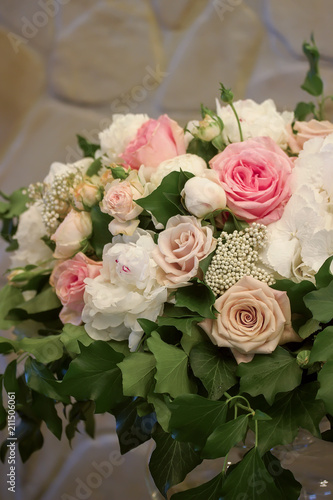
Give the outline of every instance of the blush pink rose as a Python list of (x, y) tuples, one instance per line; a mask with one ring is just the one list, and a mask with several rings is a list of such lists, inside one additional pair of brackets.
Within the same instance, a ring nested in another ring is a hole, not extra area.
[(129, 143), (125, 150), (120, 156), (124, 161), (125, 164), (133, 169), (139, 169), (142, 164), (148, 167), (157, 167), (162, 161), (170, 159), (180, 155), (185, 154), (186, 150), (183, 130), (176, 122), (172, 120), (166, 115), (162, 115), (156, 120), (151, 118), (141, 126), (138, 131), (135, 138)]
[(225, 150), (211, 159), (209, 166), (218, 173), (219, 180), (226, 193), (228, 206), (236, 216), (248, 222), (257, 222), (267, 225), (281, 218), (285, 205), (290, 197), (290, 177), (293, 166), (293, 162), (270, 137), (256, 137), (245, 141), (228, 145)]
[(297, 132), (297, 134), (293, 134), (292, 129), (290, 125), (288, 125), (287, 130), (289, 134), (288, 140), (288, 144), (290, 148), (293, 153), (299, 153), (302, 149), (306, 141), (315, 137), (326, 137), (333, 132), (333, 124), (326, 120), (320, 121), (313, 119), (308, 122), (295, 121), (294, 128)]
[(272, 353), (277, 346), (289, 342), (297, 342), (302, 340), (293, 330), (291, 324), (291, 314), (290, 303), (286, 292), (274, 290), (264, 283), (250, 276), (245, 276), (216, 300), (214, 305), (219, 313), (216, 320), (206, 319), (199, 324), (208, 335), (213, 343), (221, 347), (230, 347), (238, 363), (251, 361), (255, 353)]
[(212, 229), (208, 226), (202, 227), (197, 218), (193, 216), (185, 216), (177, 215), (170, 218), (164, 231), (159, 234), (158, 243), (158, 247), (153, 250), (152, 255), (153, 258), (160, 268), (160, 272), (157, 273), (157, 279), (159, 283), (170, 288), (186, 284), (190, 279), (198, 275), (199, 267), (199, 262), (214, 250), (216, 246), (216, 241), (213, 237)]
[(100, 274), (100, 270), (102, 266), (102, 262), (96, 262), (88, 258), (80, 251), (74, 258), (58, 263), (55, 267), (50, 278), (50, 283), (55, 289), (56, 294), (62, 303), (63, 307), (60, 313), (60, 318), (63, 323), (70, 323), (76, 325), (80, 325), (82, 312), (84, 305), (83, 297), (85, 289), (84, 278), (94, 278)]

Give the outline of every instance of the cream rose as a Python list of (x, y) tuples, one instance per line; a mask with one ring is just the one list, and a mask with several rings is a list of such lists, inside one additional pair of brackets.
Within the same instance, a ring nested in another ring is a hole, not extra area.
[(200, 157), (196, 155), (192, 154), (183, 154), (171, 159), (163, 161), (156, 169), (150, 178), (150, 181), (152, 188), (158, 187), (161, 183), (164, 177), (168, 175), (169, 173), (182, 170), (196, 175), (201, 175), (208, 169), (205, 161)]
[(245, 276), (214, 302), (219, 315), (216, 320), (206, 319), (199, 324), (208, 335), (213, 343), (221, 347), (230, 347), (238, 363), (251, 361), (255, 353), (262, 353), (267, 354), (273, 352), (277, 346), (289, 342), (301, 341), (300, 337), (293, 330), (291, 324), (291, 312), (289, 300), (286, 292), (278, 291), (271, 288), (266, 284), (250, 276)]
[(82, 241), (90, 236), (92, 232), (92, 224), (90, 214), (87, 212), (79, 212), (75, 210), (71, 210), (57, 229), (51, 238), (56, 244), (56, 248), (53, 256), (58, 259), (66, 259), (72, 257), (75, 253), (81, 249)]
[(192, 278), (198, 276), (199, 262), (214, 250), (216, 246), (216, 241), (213, 237), (212, 229), (208, 226), (202, 227), (199, 221), (194, 216), (185, 216), (177, 215), (170, 218), (164, 231), (159, 234), (158, 243), (158, 247), (152, 252), (152, 256), (161, 269), (157, 279), (162, 284), (170, 288), (184, 285)]
[[(216, 181), (203, 177), (192, 177), (185, 183), (184, 188), (181, 193), (185, 206), (189, 212), (199, 218), (202, 218), (208, 214), (216, 210), (226, 208), (226, 195), (224, 190), (219, 183), (217, 176), (216, 177)], [(215, 174), (215, 172), (210, 171), (210, 172)]]
[(313, 119), (307, 122), (296, 121), (294, 125), (294, 130), (298, 133), (293, 135), (292, 131), (291, 126), (287, 126), (287, 131), (289, 132), (288, 143), (290, 148), (293, 153), (298, 153), (303, 149), (304, 143), (310, 139), (317, 137), (326, 137), (332, 133), (333, 133), (333, 124), (326, 120), (320, 121)]

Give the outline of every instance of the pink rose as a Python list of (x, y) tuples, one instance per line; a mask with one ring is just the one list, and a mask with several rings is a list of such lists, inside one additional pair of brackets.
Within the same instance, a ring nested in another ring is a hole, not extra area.
[(60, 224), (55, 232), (50, 238), (56, 243), (56, 248), (54, 254), (54, 258), (65, 259), (72, 257), (81, 248), (83, 240), (89, 237), (92, 232), (92, 224), (90, 214), (87, 212), (79, 212), (75, 210), (71, 210)]
[(215, 301), (215, 307), (219, 313), (216, 320), (206, 319), (199, 324), (208, 335), (213, 343), (221, 347), (230, 347), (238, 363), (251, 361), (255, 353), (272, 353), (278, 345), (290, 342), (301, 341), (300, 337), (293, 330), (291, 324), (291, 313), (289, 300), (286, 292), (278, 291), (271, 288), (265, 283), (250, 276), (244, 276)]
[(124, 160), (125, 164), (134, 169), (139, 169), (141, 165), (156, 168), (162, 161), (173, 158), (186, 152), (184, 136), (184, 131), (176, 122), (172, 120), (166, 115), (162, 115), (157, 120), (150, 119), (143, 124), (139, 129), (135, 137), (128, 145), (125, 150), (120, 156)]
[(212, 229), (208, 226), (202, 227), (199, 221), (194, 216), (185, 216), (177, 215), (170, 218), (164, 231), (159, 234), (158, 243), (158, 247), (152, 252), (152, 256), (161, 269), (157, 279), (159, 283), (168, 287), (175, 287), (185, 283), (198, 274), (199, 268), (199, 262), (214, 250), (216, 246), (216, 241), (213, 237)]
[(57, 263), (51, 275), (50, 280), (51, 286), (55, 287), (55, 291), (63, 306), (60, 314), (60, 318), (63, 323), (70, 323), (76, 325), (81, 324), (81, 316), (84, 305), (83, 297), (85, 288), (84, 282), (85, 278), (94, 278), (100, 274), (100, 270), (102, 266), (102, 262), (96, 262), (90, 259), (80, 252), (72, 259)]
[(333, 133), (333, 124), (327, 120), (319, 121), (313, 119), (308, 122), (295, 121), (294, 128), (297, 132), (297, 134), (293, 134), (292, 129), (290, 125), (286, 128), (289, 134), (288, 140), (288, 144), (290, 148), (293, 153), (299, 153), (303, 147), (303, 146), (306, 141), (315, 137), (325, 137), (332, 133)]
[(226, 193), (228, 206), (236, 216), (248, 222), (256, 222), (264, 224), (269, 224), (281, 218), (284, 207), (290, 196), (290, 176), (293, 166), (291, 159), (282, 151), (270, 137), (256, 137), (245, 141), (228, 145), (224, 151), (212, 158), (209, 165), (219, 174), (219, 180)]

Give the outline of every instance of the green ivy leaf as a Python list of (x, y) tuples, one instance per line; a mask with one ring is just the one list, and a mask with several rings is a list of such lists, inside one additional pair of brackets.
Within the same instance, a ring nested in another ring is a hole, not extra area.
[(15, 325), (17, 321), (7, 320), (6, 318), (10, 310), (14, 308), (23, 302), (25, 302), (21, 291), (17, 288), (8, 284), (6, 284), (0, 291), (0, 329), (6, 330)]
[(197, 487), (172, 495), (171, 500), (197, 500), (201, 499), (208, 500), (213, 500), (220, 499), (222, 494), (222, 489), (224, 478), (222, 472), (209, 481)]
[(116, 404), (120, 402), (123, 396), (122, 391), (121, 372), (117, 365), (124, 359), (123, 354), (117, 352), (104, 341), (96, 341), (85, 348), (82, 344), (80, 353), (70, 364), (62, 383), (62, 389), (63, 393), (73, 396), (78, 400), (84, 400), (89, 399), (95, 401), (96, 405), (96, 413), (102, 413), (110, 410)]
[(197, 314), (203, 318), (216, 319), (216, 317), (213, 308), (216, 299), (211, 289), (204, 283), (198, 279), (194, 278), (190, 286), (182, 287), (177, 290), (175, 294), (176, 304), (177, 307), (184, 307)]
[(318, 288), (322, 288), (328, 286), (331, 282), (333, 280), (333, 276), (330, 271), (330, 267), (333, 260), (333, 256), (332, 256), (327, 259), (317, 272), (315, 276), (316, 286)]
[(185, 395), (176, 398), (170, 405), (171, 415), (169, 426), (175, 439), (182, 441), (189, 442), (199, 447), (203, 447), (208, 437), (215, 429), (219, 425), (225, 422), (227, 410), (227, 406), (225, 402), (209, 400), (203, 397), (195, 395)]
[(94, 157), (96, 151), (100, 148), (99, 144), (94, 144), (90, 142), (82, 136), (77, 134), (77, 136), (78, 144), (83, 153), (84, 157)]
[(320, 323), (319, 321), (312, 318), (311, 318), (305, 322), (299, 329), (298, 331), (298, 335), (303, 339), (307, 338), (314, 333), (320, 328)]
[(268, 355), (260, 354), (255, 356), (251, 362), (247, 363), (240, 363), (237, 370), (237, 374), (240, 378), (240, 388), (241, 392), (246, 392), (252, 396), (263, 395), (269, 404), (272, 404), (277, 393), (290, 391), (296, 387), (301, 383), (302, 371), (298, 365), (295, 358), (279, 345), (274, 352)]
[(224, 457), (229, 453), (230, 449), (240, 442), (244, 440), (248, 429), (248, 424), (249, 414), (244, 414), (217, 427), (208, 438), (204, 447), (201, 453), (201, 458), (212, 459)]
[(20, 340), (14, 340), (0, 337), (0, 352), (9, 352), (9, 350), (13, 350), (16, 352), (22, 350), (31, 354), (36, 358), (36, 360), (42, 363), (47, 363), (61, 358), (63, 354), (63, 347), (58, 336), (54, 335), (49, 335), (51, 336), (40, 338), (23, 338)]
[(207, 390), (209, 399), (217, 400), (221, 398), (224, 392), (234, 385), (237, 381), (236, 373), (237, 363), (230, 357), (226, 356), (226, 350), (220, 349), (212, 344), (206, 342), (195, 345), (190, 352), (190, 362), (194, 375), (200, 379)]
[(327, 323), (333, 319), (333, 281), (331, 281), (329, 285), (318, 290), (308, 293), (304, 298), (304, 303), (312, 313), (314, 318), (320, 322)]
[(315, 285), (311, 282), (307, 280), (302, 281), (299, 283), (295, 283), (290, 280), (285, 279), (281, 280), (277, 280), (275, 284), (270, 287), (276, 290), (286, 291), (290, 302), (292, 315), (296, 315), (299, 319), (300, 315), (304, 319), (300, 322), (293, 322), (293, 326), (296, 332), (298, 332), (299, 328), (310, 318), (312, 317), (310, 310), (306, 306), (304, 298), (307, 294), (315, 289)]
[(29, 357), (26, 361), (25, 366), (26, 382), (29, 387), (39, 393), (49, 398), (61, 401), (66, 404), (69, 404), (70, 400), (68, 396), (63, 393), (62, 388), (60, 381), (56, 380), (52, 373), (44, 364), (40, 363), (33, 359)]
[(190, 142), (187, 148), (186, 152), (190, 154), (194, 154), (204, 159), (208, 166), (211, 159), (219, 153), (218, 149), (210, 142), (204, 141), (198, 138), (193, 138)]
[(183, 394), (192, 393), (196, 391), (195, 383), (189, 378), (188, 371), (188, 357), (184, 351), (172, 345), (167, 344), (161, 340), (157, 332), (153, 332), (151, 336), (147, 341), (148, 346), (150, 350), (154, 355), (156, 359), (156, 372), (155, 376), (156, 382), (155, 392), (160, 393), (168, 393), (172, 397), (176, 397)]
[(151, 456), (149, 464), (149, 468), (155, 483), (159, 490), (165, 498), (168, 490), (174, 485), (183, 481), (188, 473), (202, 461), (191, 445), (187, 443), (181, 443), (174, 440), (170, 434), (165, 433), (159, 426), (153, 434), (153, 438), (156, 444), (156, 447)]
[(102, 163), (101, 158), (97, 158), (91, 163), (86, 172), (86, 175), (90, 177), (97, 175), (100, 170), (102, 166)]
[(33, 392), (33, 399), (31, 407), (34, 413), (41, 419), (45, 422), (49, 430), (60, 440), (62, 432), (62, 421), (57, 412), (55, 406), (54, 400), (36, 392)]
[(102, 259), (103, 252), (104, 246), (112, 241), (112, 236), (108, 228), (109, 225), (112, 219), (111, 219), (110, 215), (103, 213), (98, 205), (92, 207), (90, 212), (93, 230), (92, 235), (89, 240), (90, 243), (99, 259)]
[(323, 90), (323, 83), (319, 75), (318, 65), (320, 57), (319, 53), (312, 36), (311, 40), (312, 44), (305, 42), (303, 45), (303, 51), (308, 60), (310, 67), (309, 71), (307, 73), (305, 80), (301, 86), (301, 88), (310, 94), (314, 96), (318, 96), (322, 94)]
[(156, 362), (155, 358), (152, 354), (146, 353), (141, 353), (133, 353), (122, 361), (118, 366), (122, 372), (123, 386), (123, 392), (125, 396), (133, 396), (146, 398), (148, 394), (153, 387), (155, 382), (154, 378)]
[(309, 362), (311, 364), (319, 361), (322, 362), (333, 360), (333, 326), (329, 326), (322, 331), (318, 333), (314, 342), (311, 352)]
[(27, 204), (30, 200), (25, 188), (21, 188), (14, 191), (11, 195), (7, 196), (0, 191), (0, 194), (8, 201), (6, 212), (4, 204), (2, 206), (1, 215), (7, 219), (11, 219), (20, 215), (27, 210)]
[(68, 417), (68, 423), (65, 430), (66, 436), (70, 444), (75, 435), (76, 432), (78, 432), (78, 425), (80, 421), (83, 421), (84, 423), (85, 430), (90, 437), (94, 438), (95, 424), (94, 418), (95, 406), (94, 401), (79, 401), (74, 403), (71, 408)]
[(210, 340), (205, 332), (196, 324), (192, 323), (190, 335), (189, 333), (183, 334), (182, 338), (180, 342), (183, 349), (189, 357), (192, 350), (197, 344), (204, 343), (210, 344)]
[(329, 361), (324, 364), (318, 375), (318, 380), (320, 384), (320, 388), (317, 395), (317, 398), (323, 401), (328, 412), (333, 416), (333, 393), (332, 389), (333, 385), (333, 361)]
[(309, 114), (314, 114), (315, 112), (315, 104), (312, 102), (307, 103), (305, 102), (299, 102), (296, 106), (294, 112), (294, 114), (295, 120), (300, 121), (305, 121), (305, 120)]
[(168, 403), (170, 403), (168, 396), (154, 393), (150, 392), (147, 396), (148, 403), (152, 404), (154, 408), (156, 414), (157, 420), (160, 425), (165, 432), (168, 432), (169, 428), (169, 423), (171, 415), (171, 411), (170, 411)]
[(37, 314), (43, 312), (47, 312), (51, 310), (61, 308), (61, 303), (56, 294), (53, 288), (48, 284), (47, 287), (41, 292), (31, 299), (20, 304), (17, 308), (26, 311), (29, 315), (33, 314)]
[(36, 421), (26, 418), (21, 418), (20, 422), (16, 429), (16, 433), (20, 455), (23, 463), (25, 463), (30, 457), (33, 452), (37, 451), (42, 448), (44, 440), (42, 434), (40, 430), (40, 422), (37, 423)]
[(268, 451), (262, 458), (264, 464), (274, 480), (275, 484), (280, 492), (281, 499), (293, 499), (297, 500), (299, 498), (302, 486), (294, 477), (291, 471), (283, 468), (282, 467), (279, 460), (270, 452)]
[(80, 353), (80, 349), (79, 342), (86, 347), (95, 341), (90, 337), (88, 335), (85, 330), (84, 326), (76, 326), (68, 323), (64, 325), (62, 332), (60, 336), (60, 340), (66, 348), (68, 352), (78, 354)]

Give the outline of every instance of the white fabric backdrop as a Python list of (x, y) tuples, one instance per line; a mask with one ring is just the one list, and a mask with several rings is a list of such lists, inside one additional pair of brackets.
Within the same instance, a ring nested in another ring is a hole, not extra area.
[[(296, 102), (307, 97), (300, 89), (307, 67), (300, 47), (313, 31), (322, 55), (322, 72), (326, 93), (333, 93), (333, 35), (331, 25), (333, 10), (332, 0), (203, 0), (29, 0), (2, 0), (0, 7), (0, 59), (2, 69), (0, 83), (0, 189), (7, 192), (45, 177), (52, 161), (73, 161), (79, 157), (74, 134), (78, 133), (96, 141), (98, 131), (107, 125), (113, 112), (146, 112), (153, 117), (165, 112), (184, 125), (187, 120), (199, 117), (200, 102), (213, 107), (220, 81), (232, 88), (237, 98), (250, 97), (260, 102), (269, 97), (273, 98), (280, 109), (293, 108)], [(126, 456), (123, 464), (114, 466), (114, 472), (90, 493), (76, 489), (94, 470), (93, 462), (100, 463), (117, 450), (112, 417), (98, 417), (98, 440), (92, 441), (83, 435), (75, 440), (72, 452), (65, 439), (60, 443), (49, 433), (45, 432), (46, 446), (20, 469), (20, 486), (15, 497), (19, 500), (60, 500), (86, 498), (97, 500), (147, 499), (143, 478), (145, 449), (140, 449)], [(333, 481), (332, 448), (331, 444), (322, 444), (320, 455), (327, 457), (314, 472), (319, 477)], [(14, 498), (6, 490), (6, 466), (0, 465), (1, 476), (0, 499)], [(2, 244), (0, 250), (0, 270), (2, 275), (9, 263)], [(305, 463), (298, 460), (296, 465), (301, 470)], [(307, 467), (312, 468), (313, 464), (308, 456)]]

